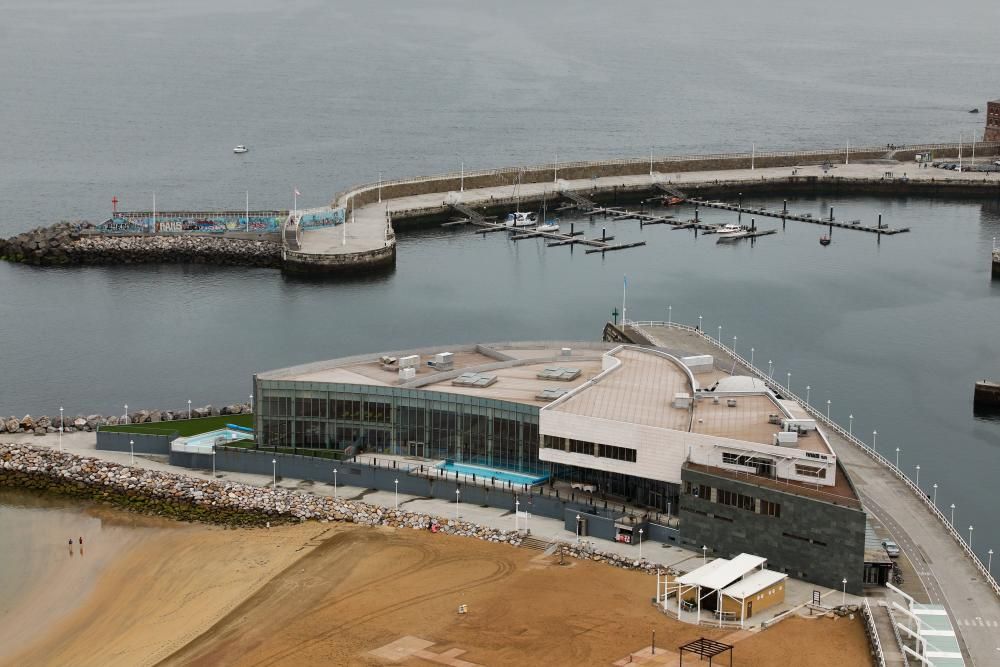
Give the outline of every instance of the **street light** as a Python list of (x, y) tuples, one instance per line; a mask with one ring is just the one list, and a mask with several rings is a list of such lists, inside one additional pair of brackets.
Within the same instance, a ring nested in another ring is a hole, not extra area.
[(130, 466), (134, 466), (134, 440), (130, 440)]
[(933, 503), (936, 508), (936, 499), (938, 484), (934, 482), (933, 487)]
[(753, 367), (754, 363), (754, 351), (755, 351), (754, 347), (751, 347), (750, 353), (750, 366)]
[(842, 599), (842, 606), (846, 606), (846, 588), (847, 580), (845, 577), (842, 581), (843, 586)]
[(722, 325), (718, 325), (718, 337), (717, 341), (720, 347), (721, 347), (721, 339)]
[(216, 449), (213, 444), (212, 451), (212, 477), (215, 478), (216, 476)]
[(464, 193), (464, 161), (465, 160), (461, 161), (461, 168), (460, 187), (460, 191)]
[(251, 393), (249, 396), (250, 404), (249, 402), (250, 408), (250, 412), (253, 413), (254, 409), (254, 395)]
[(873, 430), (872, 450), (876, 450), (876, 448), (877, 430)]
[(668, 306), (668, 327), (672, 325), (672, 306)]
[(378, 202), (382, 201), (381, 195), (382, 183), (382, 171), (378, 171)]
[(702, 545), (704, 546), (702, 547), (703, 553), (703, 564), (707, 563), (707, 546)]
[(188, 407), (188, 419), (190, 420), (192, 416), (191, 408), (192, 402), (189, 398), (187, 401)]
[(459, 488), (456, 488), (456, 501), (455, 520), (457, 525), (459, 517), (460, 490)]
[(915, 466), (916, 473), (916, 477), (915, 482), (917, 487), (919, 488), (919, 482), (920, 466), (919, 464)]
[(786, 392), (790, 393), (790, 381), (791, 373), (789, 372), (787, 373), (786, 384)]
[(970, 550), (972, 550), (972, 546), (973, 542), (972, 543), (973, 531), (973, 527), (971, 524), (969, 527), (969, 536), (968, 545)]
[(129, 423), (128, 410), (128, 405), (124, 403), (124, 423), (127, 424)]
[(338, 470), (336, 468), (333, 469), (334, 485), (334, 497), (336, 501), (338, 497), (338, 493), (337, 486), (338, 488), (337, 477)]
[(703, 331), (702, 326), (702, 321), (703, 317), (704, 316), (700, 315), (698, 317), (699, 325), (698, 323), (698, 328), (699, 332)]
[(642, 557), (642, 545), (643, 529), (640, 528), (638, 532), (639, 532), (639, 558), (641, 561)]
[(576, 534), (577, 542), (581, 541), (580, 540), (580, 528), (581, 524), (580, 522), (581, 518), (579, 514), (577, 514), (576, 517)]
[(849, 437), (853, 437), (853, 414), (849, 414)]
[(828, 423), (830, 420), (830, 413), (831, 401), (829, 398), (826, 403), (827, 405), (827, 411), (826, 415)]
[(807, 391), (806, 400), (807, 407), (811, 406), (810, 405), (810, 398), (811, 386), (807, 384), (806, 391)]
[(896, 453), (895, 467), (896, 467), (898, 471), (899, 467), (899, 461), (900, 447), (896, 447), (895, 451)]
[(272, 477), (272, 490), (273, 492), (276, 488), (276, 459), (272, 459), (273, 472)]
[(395, 509), (399, 510), (398, 509), (398, 479), (394, 479), (395, 491)]
[(59, 451), (62, 452), (62, 437), (64, 426), (64, 418), (63, 414), (64, 408), (60, 406), (60, 421), (58, 441)]
[(737, 336), (734, 336), (733, 339), (732, 355), (736, 358), (736, 350)]
[(516, 496), (515, 501), (515, 532), (519, 531), (518, 521), (519, 517), (519, 500)]
[(953, 527), (954, 525), (954, 514), (956, 506), (953, 502), (950, 506), (951, 512), (950, 523)]
[(768, 375), (769, 379), (773, 379), (773, 361), (769, 359), (768, 364)]
[(988, 550), (988, 574), (991, 574), (991, 565), (993, 552), (992, 548)]

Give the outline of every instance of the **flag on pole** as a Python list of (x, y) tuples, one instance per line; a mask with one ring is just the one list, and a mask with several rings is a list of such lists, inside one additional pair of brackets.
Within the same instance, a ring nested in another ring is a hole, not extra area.
[(294, 190), (294, 195), (297, 196), (301, 196), (301, 194), (298, 190), (297, 188), (295, 189)]

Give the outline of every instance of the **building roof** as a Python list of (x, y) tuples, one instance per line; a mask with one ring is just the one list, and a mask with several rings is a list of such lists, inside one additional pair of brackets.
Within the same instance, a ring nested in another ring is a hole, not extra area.
[(939, 605), (912, 603), (909, 610), (922, 621), (916, 629), (918, 634), (926, 643), (927, 649), (924, 656), (932, 662), (935, 667), (965, 667), (965, 662), (953, 626), (945, 608)]
[(746, 553), (742, 553), (732, 559), (719, 558), (681, 577), (677, 580), (683, 584), (718, 590), (724, 589), (765, 563), (766, 559), (762, 557)]
[(770, 587), (787, 578), (788, 574), (766, 569), (756, 571), (722, 590), (722, 594), (742, 600), (752, 596)]
[(720, 477), (736, 480), (742, 483), (778, 491), (812, 498), (836, 505), (840, 505), (854, 509), (862, 509), (862, 505), (845, 472), (838, 462), (834, 485), (816, 485), (805, 482), (783, 478), (774, 479), (757, 475), (750, 475), (714, 466), (685, 462), (684, 468)]

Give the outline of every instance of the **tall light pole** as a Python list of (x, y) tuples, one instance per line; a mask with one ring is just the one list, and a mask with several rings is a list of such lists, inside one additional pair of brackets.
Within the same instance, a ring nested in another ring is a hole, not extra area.
[(378, 202), (382, 201), (381, 195), (382, 183), (382, 171), (378, 171)]
[(672, 306), (668, 306), (668, 327), (672, 325)]
[(916, 472), (916, 476), (915, 481), (917, 487), (919, 488), (920, 484), (919, 483), (920, 465), (918, 463), (915, 467)]
[(273, 468), (272, 475), (272, 491), (275, 491), (276, 487), (276, 459), (272, 459), (272, 464)]
[(993, 552), (992, 548), (988, 550), (988, 574), (991, 574), (991, 565)]
[(699, 325), (698, 323), (698, 328), (699, 332), (703, 331), (702, 323), (703, 317), (704, 316), (700, 315), (698, 317)]
[(576, 516), (576, 537), (578, 544), (580, 540), (580, 528), (581, 524), (580, 521), (581, 517), (578, 513)]
[(736, 353), (736, 346), (738, 338), (739, 337), (735, 336), (734, 335), (733, 340), (732, 354), (735, 358), (737, 356)]
[(128, 409), (128, 405), (124, 403), (124, 423), (127, 424), (129, 423)]
[(899, 467), (899, 463), (900, 447), (896, 447), (895, 452), (896, 453), (895, 466), (898, 471)]
[(190, 420), (192, 416), (192, 402), (189, 398), (187, 401), (188, 407), (188, 419)]
[(951, 511), (950, 522), (951, 525), (954, 526), (954, 515), (956, 506), (953, 502), (950, 506)]
[(754, 351), (755, 351), (754, 347), (751, 347), (750, 354), (750, 364), (752, 368), (754, 365)]
[(852, 437), (853, 435), (852, 430), (853, 432), (853, 414), (849, 414), (849, 436)]
[(519, 527), (518, 523), (519, 517), (519, 498), (515, 497), (515, 532), (519, 532)]
[(703, 551), (703, 564), (707, 564), (707, 546), (703, 545), (702, 549)]
[(806, 400), (807, 407), (811, 406), (810, 405), (810, 398), (811, 386), (807, 384), (806, 391), (807, 391)]
[(968, 545), (970, 550), (972, 550), (973, 542), (972, 540), (973, 536), (973, 527), (971, 524), (969, 527), (969, 536)]
[(456, 488), (456, 501), (455, 520), (457, 525), (459, 517), (460, 490), (460, 489)]
[(721, 339), (722, 325), (718, 325), (718, 337), (717, 341), (720, 347), (721, 347)]
[(212, 477), (215, 478), (216, 476), (216, 449), (214, 444), (212, 447)]
[(395, 509), (398, 510), (398, 478), (394, 480), (395, 490), (395, 502), (394, 500)]
[(846, 588), (847, 580), (845, 577), (842, 581), (843, 586), (842, 599), (842, 606), (846, 606)]
[(938, 484), (934, 482), (933, 487), (933, 503), (936, 508), (936, 499)]
[(773, 360), (769, 360), (768, 363), (768, 375), (769, 379), (773, 379)]
[(130, 466), (134, 466), (134, 440), (130, 440)]
[(251, 392), (251, 394), (249, 394), (249, 399), (250, 403), (249, 404), (250, 408), (250, 412), (253, 413), (254, 409), (254, 396)]
[(642, 542), (643, 532), (644, 532), (642, 528), (640, 528), (638, 532), (639, 532), (639, 544), (638, 542), (639, 550), (639, 558), (641, 561), (642, 557)]
[(873, 430), (872, 450), (876, 450), (876, 448), (877, 430)]
[(338, 497), (338, 490), (337, 475), (338, 471), (337, 468), (333, 468), (334, 488), (334, 497), (336, 501)]
[(461, 192), (464, 192), (464, 159), (461, 163), (460, 189)]
[(786, 390), (789, 394), (790, 392), (790, 381), (791, 373), (789, 372), (787, 373), (786, 384)]
[(830, 421), (830, 415), (831, 401), (829, 398), (826, 403), (827, 407), (827, 409), (826, 413), (827, 421)]
[(62, 437), (64, 426), (64, 408), (60, 406), (60, 421), (58, 441), (59, 451), (62, 452)]

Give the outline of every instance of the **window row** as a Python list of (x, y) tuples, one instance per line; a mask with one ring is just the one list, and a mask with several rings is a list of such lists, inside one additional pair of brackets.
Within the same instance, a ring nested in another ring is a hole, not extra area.
[(780, 519), (781, 511), (780, 503), (768, 501), (744, 494), (720, 488), (713, 488), (704, 484), (693, 484), (689, 481), (684, 481), (685, 493), (706, 501), (726, 505)]
[(632, 448), (601, 444), (585, 441), (545, 435), (542, 440), (542, 448), (559, 449), (570, 453), (581, 454), (630, 462), (637, 462), (637, 450)]

